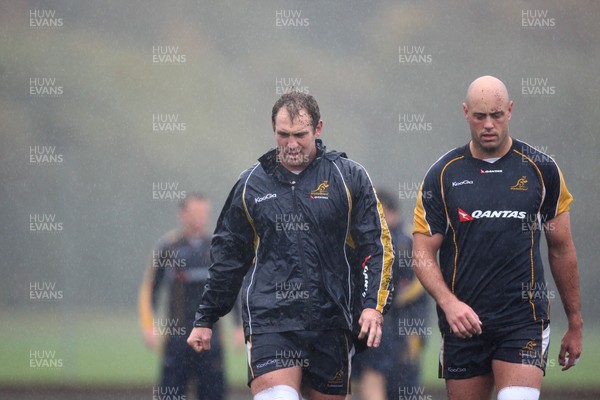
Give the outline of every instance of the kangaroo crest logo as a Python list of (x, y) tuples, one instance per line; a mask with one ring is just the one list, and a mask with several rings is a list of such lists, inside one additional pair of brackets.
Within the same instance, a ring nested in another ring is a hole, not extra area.
[(528, 341), (522, 349), (525, 350), (530, 351), (534, 351), (537, 345), (535, 341), (535, 339), (531, 339), (533, 340)]
[(524, 191), (528, 190), (526, 184), (528, 181), (526, 178), (526, 176), (522, 176), (522, 177), (518, 179), (517, 183), (510, 188), (511, 190), (515, 190)]
[(312, 191), (311, 190), (310, 197), (312, 199), (328, 199), (328, 191), (329, 185), (327, 180), (325, 180), (317, 186), (317, 188)]
[(338, 387), (344, 384), (344, 372), (341, 370), (339, 370), (328, 380), (327, 385), (329, 387)]

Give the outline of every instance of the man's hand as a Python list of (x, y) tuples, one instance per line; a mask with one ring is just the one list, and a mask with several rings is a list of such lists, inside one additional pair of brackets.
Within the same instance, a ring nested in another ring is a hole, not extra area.
[(561, 346), (558, 359), (560, 365), (563, 366), (562, 371), (567, 370), (576, 364), (582, 352), (583, 343), (582, 334), (582, 329), (578, 328), (569, 328), (565, 334), (561, 342)]
[(453, 333), (460, 338), (469, 338), (475, 335), (479, 335), (482, 333), (481, 322), (478, 316), (471, 307), (456, 298), (455, 298), (440, 306), (441, 306), (446, 316), (448, 322)]
[(152, 327), (144, 330), (143, 333), (145, 343), (148, 348), (153, 349), (157, 346), (157, 338)]
[(211, 347), (210, 343), (212, 335), (212, 329), (208, 328), (200, 327), (195, 327), (190, 334), (186, 342), (197, 352), (208, 351)]
[(413, 267), (414, 271), (422, 285), (432, 296), (444, 312), (452, 332), (459, 338), (467, 338), (481, 334), (482, 330), (481, 326), (482, 324), (478, 316), (471, 307), (457, 298), (446, 284), (437, 261), (436, 256), (440, 248), (443, 241), (443, 235), (437, 233), (432, 236), (416, 232), (413, 236)]
[(362, 312), (358, 322), (361, 328), (358, 339), (362, 339), (368, 335), (367, 342), (367, 347), (379, 347), (381, 341), (382, 335), (383, 315), (377, 310), (370, 308), (365, 308)]

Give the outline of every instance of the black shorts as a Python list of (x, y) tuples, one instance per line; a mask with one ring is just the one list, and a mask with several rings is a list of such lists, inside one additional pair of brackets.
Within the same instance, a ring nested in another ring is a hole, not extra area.
[(519, 325), (509, 325), (490, 332), (484, 331), (481, 335), (466, 339), (461, 339), (451, 333), (442, 334), (442, 341), (440, 353), (438, 377), (446, 379), (464, 379), (492, 373), (492, 359), (514, 363), (532, 365), (540, 368), (545, 372), (550, 334), (550, 326), (549, 321), (538, 321)]
[(293, 331), (250, 335), (246, 341), (248, 356), (248, 386), (254, 378), (273, 371), (296, 366), (302, 368), (302, 384), (310, 387), (322, 393), (336, 395), (344, 395), (350, 393), (350, 364), (354, 349), (350, 332), (342, 330), (328, 330), (324, 331)]

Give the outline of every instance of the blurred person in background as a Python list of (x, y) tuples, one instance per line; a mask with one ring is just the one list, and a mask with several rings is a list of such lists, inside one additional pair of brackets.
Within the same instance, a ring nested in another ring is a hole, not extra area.
[(552, 157), (509, 135), (509, 127), (513, 106), (504, 83), (493, 76), (483, 76), (471, 82), (462, 110), (470, 129), (471, 139), (469, 143), (448, 152), (435, 162), (425, 175), (414, 212), (414, 265), (417, 276), (436, 301), (442, 342), (438, 377), (445, 379), (449, 400), (473, 400), (490, 399), (495, 388), (499, 400), (538, 400), (546, 366), (550, 334), (550, 295), (546, 284), (540, 248), (541, 231), (545, 233), (550, 267), (568, 322), (568, 328), (561, 342), (558, 363), (566, 370), (575, 366), (583, 347), (578, 264), (571, 233), (569, 209), (573, 198), (567, 188), (561, 171)]
[(385, 190), (377, 190), (378, 197), (383, 207), (385, 217), (395, 245), (396, 257), (394, 268), (394, 297), (383, 326), (383, 337), (381, 345), (377, 348), (369, 349), (356, 355), (353, 359), (352, 374), (359, 384), (359, 392), (361, 400), (375, 400), (396, 399), (402, 387), (407, 388), (405, 393), (416, 393), (413, 389), (421, 386), (421, 358), (426, 336), (423, 331), (427, 317), (428, 303), (428, 295), (416, 277), (412, 268), (412, 238), (405, 233), (397, 197)]
[[(242, 173), (232, 190), (221, 212), (211, 247), (212, 264), (209, 282), (197, 312), (195, 326), (187, 342), (197, 351), (204, 352), (211, 349), (212, 330), (216, 321), (229, 312), (240, 289), (248, 357), (248, 382), (255, 400), (298, 400), (301, 394), (311, 400), (342, 400), (350, 390), (350, 364), (353, 352), (353, 316), (358, 314), (359, 338), (366, 338), (366, 347), (377, 347), (381, 341), (383, 317), (391, 297), (391, 278), (394, 255), (390, 234), (371, 180), (363, 167), (339, 152), (327, 151), (319, 138), (323, 126), (317, 102), (311, 95), (293, 91), (282, 96), (273, 107), (270, 119), (277, 147), (264, 154), (255, 165)], [(360, 292), (360, 309), (353, 308), (357, 274), (364, 278)], [(351, 262), (347, 257), (346, 246), (352, 246), (359, 262)]]
[[(159, 390), (161, 394), (181, 398), (186, 392), (188, 382), (195, 381), (198, 399), (219, 400), (224, 398), (225, 388), (225, 380), (223, 368), (223, 351), (218, 326), (215, 326), (215, 334), (211, 343), (214, 351), (200, 354), (193, 351), (186, 343), (187, 335), (191, 332), (198, 302), (208, 279), (210, 262), (209, 252), (210, 244), (210, 235), (207, 229), (210, 221), (211, 202), (201, 194), (193, 193), (180, 202), (178, 214), (181, 227), (166, 234), (158, 242), (146, 271), (139, 293), (139, 310), (144, 339), (148, 347), (157, 348), (161, 338), (165, 338), (162, 360), (160, 386)], [(166, 318), (156, 318), (161, 293), (163, 288), (167, 305)], [(243, 333), (239, 322), (236, 336), (243, 340)]]

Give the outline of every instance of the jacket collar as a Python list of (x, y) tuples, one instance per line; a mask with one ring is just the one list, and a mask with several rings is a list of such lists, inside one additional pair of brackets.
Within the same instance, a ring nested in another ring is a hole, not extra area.
[[(342, 152), (332, 151), (326, 152), (326, 146), (323, 144), (321, 139), (316, 139), (317, 154), (314, 160), (309, 164), (305, 170), (310, 168), (321, 160), (321, 158), (325, 158), (329, 160), (333, 160), (340, 157), (347, 158), (346, 154)], [(266, 173), (273, 174), (278, 168), (282, 167), (277, 159), (277, 149), (273, 148), (266, 153), (261, 156), (258, 160), (261, 164)]]

